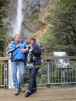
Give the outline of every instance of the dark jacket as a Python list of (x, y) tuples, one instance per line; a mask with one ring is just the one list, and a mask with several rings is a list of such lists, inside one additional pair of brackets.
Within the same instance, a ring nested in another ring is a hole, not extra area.
[(34, 44), (32, 47), (31, 56), (30, 61), (35, 65), (40, 65), (41, 63), (41, 48), (38, 44)]

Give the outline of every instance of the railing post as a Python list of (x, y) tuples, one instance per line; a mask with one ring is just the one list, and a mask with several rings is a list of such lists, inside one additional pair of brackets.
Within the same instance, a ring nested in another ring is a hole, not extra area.
[(13, 89), (14, 88), (13, 79), (12, 72), (13, 74), (12, 66), (13, 64), (9, 58), (8, 63), (8, 72), (9, 70), (8, 75), (8, 87), (9, 89)]
[(47, 73), (48, 77), (48, 84), (50, 84), (50, 63), (48, 61), (48, 69)]
[(8, 64), (4, 64), (4, 86), (7, 87), (8, 85)]

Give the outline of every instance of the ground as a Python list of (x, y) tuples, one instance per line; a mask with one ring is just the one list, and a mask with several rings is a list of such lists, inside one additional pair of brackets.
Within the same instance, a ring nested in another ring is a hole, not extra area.
[(22, 91), (21, 95), (17, 96), (17, 97), (13, 95), (13, 91), (9, 90), (0, 89), (0, 101), (76, 101), (76, 88), (63, 88), (65, 89), (61, 88), (63, 89), (57, 88), (51, 88), (53, 89), (49, 88), (51, 89), (47, 88), (43, 88), (39, 89), (37, 93), (28, 98), (26, 98), (25, 99), (24, 94)]

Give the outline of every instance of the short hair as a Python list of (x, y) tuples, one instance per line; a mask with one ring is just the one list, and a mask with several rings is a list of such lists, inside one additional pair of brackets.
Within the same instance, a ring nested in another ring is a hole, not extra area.
[(36, 38), (32, 37), (33, 38), (29, 39), (33, 41), (36, 42)]
[(23, 36), (19, 33), (16, 33), (14, 37), (19, 36)]

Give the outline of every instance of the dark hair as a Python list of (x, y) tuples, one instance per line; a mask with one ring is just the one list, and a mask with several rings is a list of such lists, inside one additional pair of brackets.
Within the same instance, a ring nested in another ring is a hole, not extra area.
[(34, 41), (35, 43), (36, 41), (36, 40), (33, 36), (30, 40)]

